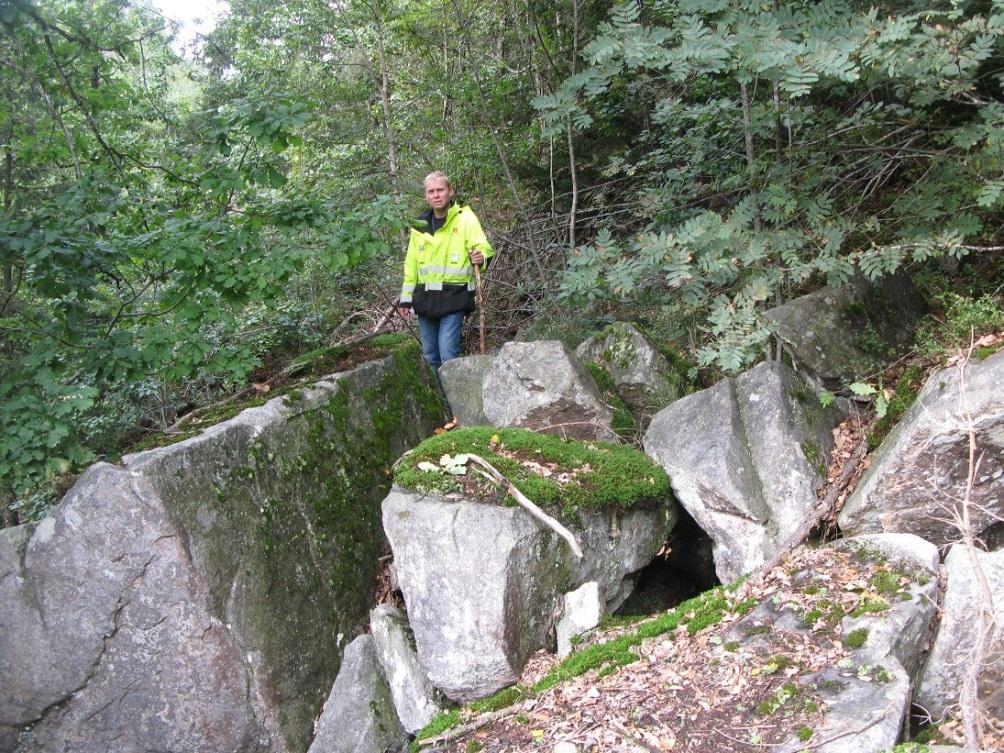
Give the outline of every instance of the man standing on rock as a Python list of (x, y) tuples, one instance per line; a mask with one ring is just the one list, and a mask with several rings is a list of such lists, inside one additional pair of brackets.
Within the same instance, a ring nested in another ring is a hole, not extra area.
[(465, 314), (475, 310), (474, 265), (481, 265), (494, 253), (474, 212), (467, 206), (461, 206), (453, 200), (453, 189), (447, 176), (438, 170), (424, 178), (425, 198), (431, 208), (418, 218), (418, 229), (412, 228), (404, 266), (403, 284), (399, 302), (399, 314), (406, 319), (410, 308), (417, 314), (425, 358), (437, 373), (441, 363), (459, 356), (462, 323)]

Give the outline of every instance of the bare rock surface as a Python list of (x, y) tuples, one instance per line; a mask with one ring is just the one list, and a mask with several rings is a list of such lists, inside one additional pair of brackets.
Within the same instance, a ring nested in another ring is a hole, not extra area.
[(394, 706), (401, 724), (407, 732), (414, 733), (424, 727), (443, 708), (437, 698), (436, 692), (419, 661), (414, 646), (414, 640), (405, 612), (387, 604), (380, 604), (370, 614), (371, 631), (377, 655), (392, 696)]
[(603, 599), (597, 582), (591, 581), (564, 595), (562, 615), (556, 626), (557, 648), (557, 656), (562, 659), (568, 656), (573, 651), (572, 639), (597, 626), (605, 613)]
[(301, 753), (309, 746), (313, 723), (337, 673), (345, 643), (366, 628), (383, 540), (378, 505), (389, 486), (387, 471), (393, 460), (442, 421), (442, 405), (416, 347), (331, 378), (288, 398), (278, 398), (176, 444), (123, 458), (124, 468), (98, 463), (86, 472), (49, 517), (38, 524), (0, 531), (0, 753), (56, 751), (140, 753), (148, 750)]
[(594, 379), (570, 350), (560, 341), (507, 342), (496, 356), (483, 382), (483, 411), (491, 425), (503, 427), (517, 427), (550, 433), (569, 438), (618, 440), (613, 429), (613, 411), (603, 400)]
[(724, 583), (752, 570), (768, 559), (795, 529), (816, 502), (816, 490), (822, 482), (833, 441), (831, 432), (842, 416), (835, 408), (824, 409), (804, 378), (782, 364), (764, 362), (734, 379), (724, 379), (712, 387), (679, 399), (655, 416), (644, 438), (645, 451), (667, 471), (678, 500), (713, 541), (716, 572)]
[(590, 581), (596, 581), (607, 599), (606, 608), (615, 608), (631, 591), (624, 581), (651, 560), (663, 543), (675, 519), (669, 506), (605, 514), (591, 510), (576, 522), (565, 521), (581, 544), (586, 557), (576, 562), (565, 541), (536, 522), (525, 510), (463, 500), (447, 500), (435, 495), (407, 492), (395, 487), (383, 503), (384, 528), (394, 553), (396, 569), (420, 659), (434, 685), (455, 701), (472, 701), (514, 683), (531, 653), (548, 644), (560, 595)]
[(494, 355), (473, 355), (447, 361), (440, 367), (439, 378), (453, 414), (456, 418), (459, 426), (463, 427), (492, 425), (484, 413), (483, 396), (483, 387), (486, 376), (494, 361)]
[(266, 732), (254, 712), (240, 646), (232, 632), (211, 613), (209, 592), (187, 553), (183, 534), (172, 522), (150, 484), (139, 475), (103, 463), (91, 466), (52, 515), (37, 525), (0, 531), (0, 599), (4, 605), (0, 614), (0, 723), (7, 731), (8, 746), (19, 737), (19, 752), (69, 750), (87, 753), (148, 750), (151, 739), (162, 749), (185, 751), (266, 751)]
[[(935, 719), (942, 719), (959, 701), (964, 675), (972, 663), (971, 656), (976, 643), (980, 622), (978, 616), (986, 600), (969, 554), (963, 546), (954, 545), (945, 560), (947, 583), (942, 606), (942, 615), (936, 638), (927, 659), (916, 693), (916, 701), (927, 709)], [(1004, 637), (1000, 626), (1004, 624), (1004, 549), (993, 552), (972, 552), (992, 594), (990, 606), (997, 622), (996, 639), (991, 645), (980, 680), (979, 695), (985, 713), (998, 719), (1004, 719)]]
[(871, 283), (858, 275), (841, 287), (828, 287), (800, 297), (766, 312), (765, 316), (775, 324), (780, 337), (797, 362), (814, 375), (829, 389), (840, 390), (852, 382), (882, 369), (898, 353), (910, 347), (917, 328), (927, 312), (923, 299), (905, 274), (899, 273)]
[(390, 689), (383, 675), (372, 635), (361, 635), (351, 642), (345, 650), (342, 665), (317, 724), (317, 731), (308, 753), (384, 753), (405, 749), (407, 735), (396, 715)]
[(981, 362), (971, 362), (963, 373), (957, 368), (942, 369), (931, 374), (916, 400), (882, 444), (838, 519), (842, 530), (849, 535), (887, 531), (913, 532), (941, 547), (958, 538), (950, 518), (965, 496), (970, 467), (968, 421), (961, 406), (967, 405), (980, 459), (971, 494), (972, 525), (977, 535), (989, 530), (1004, 514), (1004, 388), (1004, 351)]

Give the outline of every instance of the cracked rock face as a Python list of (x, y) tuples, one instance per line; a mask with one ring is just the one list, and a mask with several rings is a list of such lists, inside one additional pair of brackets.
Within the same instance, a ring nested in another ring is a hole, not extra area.
[[(968, 552), (960, 545), (954, 545), (945, 560), (947, 584), (942, 605), (942, 615), (936, 638), (927, 659), (916, 693), (916, 701), (929, 711), (936, 720), (942, 718), (959, 701), (966, 670), (972, 666), (971, 659), (977, 640), (981, 611), (987, 602), (980, 584), (984, 577), (991, 594), (989, 607), (998, 625), (1004, 625), (1004, 550), (989, 552), (976, 551), (972, 554), (984, 576), (978, 579)], [(980, 675), (978, 692), (983, 713), (998, 719), (1004, 716), (1004, 634), (998, 626), (994, 641), (989, 646), (984, 668)]]
[(557, 607), (564, 593), (593, 580), (606, 598), (605, 608), (612, 611), (631, 593), (630, 576), (650, 562), (664, 542), (676, 518), (670, 506), (612, 513), (580, 511), (579, 522), (564, 521), (581, 544), (585, 557), (577, 562), (563, 539), (538, 524), (524, 509), (404, 492), (395, 486), (383, 503), (383, 524), (394, 554), (395, 564), (420, 660), (434, 686), (454, 700), (465, 702), (481, 698), (515, 682), (531, 653), (547, 645)]
[[(264, 751), (261, 728), (252, 713), (240, 649), (230, 632), (207, 612), (207, 592), (194, 571), (183, 542), (147, 483), (139, 475), (98, 463), (81, 478), (54, 515), (33, 528), (25, 526), (0, 532), (0, 601), (6, 606), (0, 613), (0, 719), (10, 742), (20, 736), (19, 752), (69, 750), (79, 753), (146, 750), (153, 739), (160, 749), (184, 751)], [(172, 699), (169, 707), (151, 699)]]
[(816, 490), (823, 481), (833, 440), (831, 432), (842, 416), (835, 408), (823, 409), (806, 380), (781, 363), (762, 363), (734, 379), (724, 379), (712, 387), (677, 400), (655, 416), (643, 440), (647, 454), (662, 465), (669, 476), (676, 497), (713, 541), (716, 572), (723, 583), (755, 569), (779, 549), (816, 502)]
[(618, 441), (612, 427), (613, 411), (603, 400), (593, 378), (570, 350), (560, 341), (539, 341), (535, 342), (508, 342), (500, 350), (483, 381), (483, 412), (492, 426), (516, 427), (546, 432), (573, 439), (599, 439)]
[(428, 369), (407, 369), (404, 359), (388, 356), (304, 389), (294, 397), (274, 399), (179, 443), (122, 458), (125, 468), (97, 463), (86, 472), (49, 518), (38, 524), (0, 531), (0, 752), (146, 753), (150, 751), (225, 753), (304, 753), (310, 744), (312, 725), (338, 671), (346, 640), (366, 629), (383, 538), (378, 504), (391, 484), (384, 471), (399, 454), (428, 434), (441, 420)]
[(959, 537), (951, 521), (952, 511), (965, 496), (970, 465), (968, 423), (961, 407), (965, 397), (976, 439), (976, 457), (980, 458), (971, 493), (972, 527), (980, 536), (1004, 515), (1004, 389), (1004, 351), (981, 362), (971, 362), (964, 371), (964, 382), (958, 368), (943, 369), (931, 374), (916, 400), (884, 441), (838, 518), (842, 530), (849, 535), (887, 531), (914, 532), (942, 548)]

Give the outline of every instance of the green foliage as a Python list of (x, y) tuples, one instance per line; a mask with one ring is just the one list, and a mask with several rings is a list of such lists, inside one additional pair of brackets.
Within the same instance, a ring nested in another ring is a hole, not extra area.
[(939, 355), (954, 350), (967, 348), (972, 341), (977, 340), (984, 334), (995, 333), (1004, 330), (1004, 298), (1000, 295), (985, 294), (975, 298), (950, 291), (946, 291), (938, 296), (938, 301), (944, 312), (944, 320), (927, 323), (919, 336), (922, 346), (930, 355)]
[[(487, 460), (511, 481), (522, 493), (541, 506), (561, 506), (568, 512), (580, 507), (632, 507), (636, 505), (663, 504), (669, 492), (668, 479), (663, 470), (637, 450), (604, 442), (566, 441), (554, 436), (518, 429), (496, 429), (488, 427), (474, 427), (445, 433), (427, 439), (398, 464), (395, 471), (395, 482), (403, 488), (440, 493), (459, 491), (463, 488), (456, 475), (419, 468), (420, 464), (439, 465), (444, 455), (454, 456), (460, 453), (475, 453)], [(498, 454), (503, 450), (533, 464), (551, 468), (551, 476), (542, 476), (513, 458)], [(479, 488), (486, 496), (497, 496), (498, 489), (484, 482)], [(563, 484), (558, 484), (557, 477), (562, 472), (570, 476)]]
[(906, 411), (914, 402), (923, 384), (923, 380), (926, 375), (921, 366), (914, 365), (907, 368), (898, 380), (891, 397), (886, 401), (882, 415), (877, 415), (878, 419), (869, 433), (867, 438), (869, 449), (873, 450), (877, 448)]
[(400, 202), (387, 196), (351, 197), (351, 202), (324, 200), (308, 187), (291, 183), (304, 135), (315, 118), (311, 102), (280, 86), (249, 90), (208, 104), (173, 96), (172, 82), (197, 74), (168, 48), (157, 14), (126, 2), (16, 4), (9, 9), (5, 55), (20, 75), (1, 104), (9, 162), (2, 186), (4, 210), (0, 218), (0, 343), (5, 355), (0, 370), (0, 490), (23, 512), (28, 495), (116, 447), (137, 423), (165, 428), (186, 408), (240, 385), (275, 351), (316, 344), (324, 314), (320, 308), (285, 299), (286, 291), (320, 268), (334, 277), (370, 260), (390, 256), (406, 215)]
[(615, 7), (583, 51), (587, 66), (551, 94), (535, 99), (547, 127), (557, 133), (569, 121), (584, 134), (601, 130), (629, 106), (646, 113), (644, 125), (609, 162), (608, 175), (627, 175), (642, 194), (647, 227), (631, 236), (604, 228), (571, 255), (561, 291), (568, 299), (620, 299), (645, 297), (686, 307), (706, 319), (700, 362), (735, 372), (757, 357), (768, 333), (761, 312), (809, 283), (841, 284), (858, 268), (871, 279), (934, 256), (959, 258), (994, 246), (1004, 166), (1000, 145), (1004, 112), (997, 97), (1004, 25), (992, 8), (948, 5), (918, 11), (894, 2), (874, 8), (843, 3), (668, 2), (647, 9), (630, 2)]

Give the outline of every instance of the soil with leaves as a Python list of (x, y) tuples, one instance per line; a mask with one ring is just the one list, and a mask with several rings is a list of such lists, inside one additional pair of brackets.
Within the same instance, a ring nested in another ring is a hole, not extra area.
[[(564, 664), (541, 652), (526, 668), (519, 687), (524, 696), (495, 719), (452, 740), (449, 732), (429, 740), (431, 749), (445, 752), (550, 750), (561, 742), (580, 751), (683, 751), (690, 753), (757, 751), (786, 740), (799, 740), (811, 749), (825, 742), (814, 732), (827, 708), (814, 678), (828, 668), (869, 683), (886, 681), (880, 669), (857, 664), (850, 656), (861, 637), (841, 634), (840, 621), (844, 615), (887, 610), (891, 601), (905, 596), (911, 575), (851, 553), (823, 547), (796, 552), (757, 585), (741, 603), (727, 588), (712, 592), (720, 602), (708, 625), (707, 594), (669, 612), (677, 618), (666, 621), (664, 616), (604, 630), (589, 637)], [(578, 665), (595, 664), (582, 673), (548, 688), (550, 678), (574, 674)], [(632, 641), (631, 637), (644, 636), (661, 620), (672, 627), (668, 632)], [(477, 714), (467, 708), (457, 721), (477, 723)], [(749, 611), (759, 602), (771, 605), (765, 610)]]

